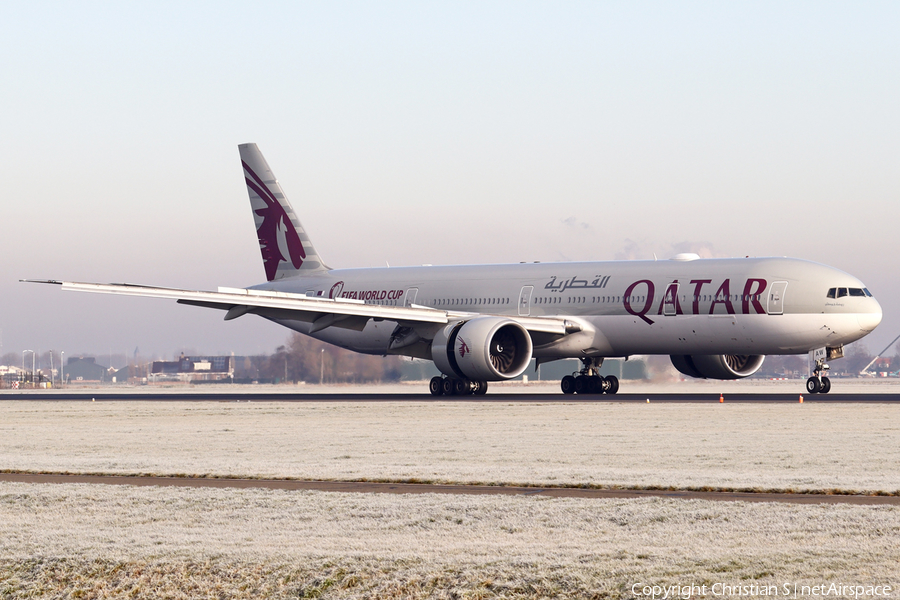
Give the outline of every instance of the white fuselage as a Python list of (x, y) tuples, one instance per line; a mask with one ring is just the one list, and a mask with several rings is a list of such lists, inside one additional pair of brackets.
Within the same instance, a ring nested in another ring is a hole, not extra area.
[[(861, 338), (875, 328), (881, 320), (881, 307), (859, 280), (842, 271), (813, 262), (784, 258), (748, 258), (645, 261), (630, 261), (384, 268), (332, 270), (309, 276), (288, 278), (255, 286), (259, 289), (299, 293), (322, 298), (351, 298), (370, 304), (394, 306), (417, 305), (476, 314), (541, 317), (563, 316), (579, 325), (582, 331), (568, 336), (535, 340), (535, 358), (614, 357), (641, 354), (797, 354), (823, 347), (838, 347)], [(391, 351), (388, 346), (397, 323), (371, 320), (361, 332), (332, 326), (310, 335), (359, 352), (378, 354), (402, 354), (430, 358), (420, 347)], [(310, 323), (274, 318), (276, 322), (303, 333), (310, 333)], [(828, 298), (830, 289), (865, 290), (865, 294)]]

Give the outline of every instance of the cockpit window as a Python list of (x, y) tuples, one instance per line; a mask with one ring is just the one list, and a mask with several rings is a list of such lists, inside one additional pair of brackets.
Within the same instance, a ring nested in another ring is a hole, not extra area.
[(827, 292), (826, 297), (830, 299), (839, 298), (847, 296), (856, 297), (873, 297), (867, 288), (829, 288)]

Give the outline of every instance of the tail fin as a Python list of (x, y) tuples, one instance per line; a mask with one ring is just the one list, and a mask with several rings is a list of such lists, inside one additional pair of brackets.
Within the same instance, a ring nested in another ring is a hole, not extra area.
[(258, 236), (260, 248), (268, 281), (329, 269), (320, 258), (265, 159), (255, 143), (239, 144), (239, 150)]

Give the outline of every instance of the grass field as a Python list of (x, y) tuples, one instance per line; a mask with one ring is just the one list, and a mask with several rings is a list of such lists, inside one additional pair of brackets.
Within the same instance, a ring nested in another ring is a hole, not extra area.
[[(347, 494), (239, 489), (204, 489), (1, 483), (0, 488), (0, 597), (78, 598), (631, 598), (634, 584), (679, 585), (891, 585), (900, 590), (900, 506), (802, 505), (658, 499), (620, 500), (551, 499), (539, 497)], [(393, 403), (387, 404), (125, 403), (0, 402), (0, 468), (10, 470), (286, 477), (333, 479), (421, 479), (438, 481), (893, 491), (900, 489), (900, 437), (893, 405), (729, 405)], [(721, 593), (711, 597), (744, 597), (748, 594)]]
[(900, 426), (897, 407), (883, 404), (611, 404), (347, 403), (98, 403), (0, 402), (0, 468), (65, 472), (174, 474), (321, 479), (368, 479), (531, 484), (704, 487), (746, 489), (863, 491), (893, 493), (900, 489)]
[(633, 500), (590, 500), (529, 497), (351, 494), (335, 493), (0, 483), (0, 596), (185, 598), (206, 597), (307, 597), (352, 598), (504, 597), (627, 598), (634, 583), (677, 585), (819, 583), (824, 579), (852, 584), (895, 584), (900, 556), (900, 507), (795, 505), (649, 499)]

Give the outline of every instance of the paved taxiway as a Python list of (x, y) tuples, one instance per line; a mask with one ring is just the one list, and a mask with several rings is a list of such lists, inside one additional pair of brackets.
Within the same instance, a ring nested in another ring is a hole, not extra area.
[[(400, 401), (421, 402), (552, 402), (627, 402), (708, 403), (719, 402), (719, 393), (698, 392), (684, 393), (627, 393), (612, 395), (566, 395), (559, 393), (490, 392), (484, 396), (433, 396), (429, 394), (396, 393), (320, 392), (316, 391), (292, 392), (272, 391), (250, 392), (182, 392), (176, 391), (151, 392), (119, 391), (14, 392), (10, 391), (0, 393), (0, 400), (61, 401), (134, 401), (263, 402), (396, 402)], [(900, 389), (896, 392), (873, 392), (835, 393), (811, 395), (798, 393), (777, 392), (727, 393), (722, 399), (726, 402), (783, 402), (798, 403), (801, 394), (806, 402), (839, 403), (843, 402), (862, 403), (900, 403)]]
[(0, 481), (43, 484), (50, 483), (70, 483), (143, 486), (229, 488), (256, 488), (286, 490), (306, 490), (353, 493), (490, 495), (515, 495), (578, 498), (630, 498), (655, 497), (725, 501), (773, 502), (807, 504), (900, 505), (900, 496), (876, 495), (847, 495), (696, 491), (690, 490), (601, 489), (568, 487), (531, 487), (398, 483), (387, 483), (360, 481), (321, 481), (270, 479), (245, 479), (94, 475), (45, 474), (39, 473), (0, 473)]

